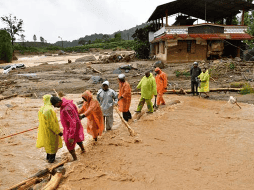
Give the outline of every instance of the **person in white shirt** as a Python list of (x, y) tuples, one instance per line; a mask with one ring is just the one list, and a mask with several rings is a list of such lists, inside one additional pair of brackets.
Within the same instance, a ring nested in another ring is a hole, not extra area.
[(102, 111), (103, 113), (105, 126), (106, 130), (111, 130), (113, 125), (113, 106), (116, 105), (117, 105), (118, 100), (117, 93), (113, 90), (109, 88), (109, 83), (108, 81), (104, 81), (102, 84), (102, 89), (99, 90), (97, 94), (97, 99), (101, 106)]

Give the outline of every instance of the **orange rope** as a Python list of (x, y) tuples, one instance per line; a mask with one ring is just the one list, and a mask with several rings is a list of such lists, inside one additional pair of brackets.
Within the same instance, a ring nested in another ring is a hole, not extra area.
[[(0, 138), (0, 140), (14, 136), (18, 135), (19, 134), (20, 134), (34, 130), (38, 128), (39, 127), (35, 127), (35, 128), (30, 129), (20, 132), (6, 136)], [(62, 120), (57, 121), (59, 122)]]
[(16, 136), (16, 135), (24, 133), (30, 131), (37, 129), (39, 127), (36, 127), (34, 128), (20, 132), (6, 136), (0, 138), (0, 140), (14, 136)]

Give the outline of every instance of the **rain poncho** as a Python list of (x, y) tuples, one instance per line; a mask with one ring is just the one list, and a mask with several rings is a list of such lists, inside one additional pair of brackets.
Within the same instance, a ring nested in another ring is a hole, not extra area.
[(93, 136), (93, 138), (96, 138), (97, 136), (102, 134), (104, 128), (104, 124), (103, 115), (100, 106), (99, 102), (93, 99), (92, 95), (90, 91), (87, 91), (83, 93), (82, 97), (84, 97), (87, 101), (88, 102), (84, 102), (83, 107), (79, 110), (79, 114), (84, 114), (87, 118), (87, 133)]
[(158, 73), (155, 78), (157, 87), (157, 94), (158, 92), (157, 100), (157, 104), (158, 106), (162, 104), (163, 105), (165, 105), (165, 102), (163, 98), (163, 93), (167, 92), (166, 91), (167, 85), (167, 77), (165, 73), (161, 71), (161, 69), (157, 67), (155, 70), (157, 73), (158, 71)]
[[(78, 113), (77, 107), (74, 105), (72, 100), (67, 100), (64, 98), (62, 98), (62, 104), (60, 110), (60, 115), (61, 121), (63, 128), (63, 135), (66, 146), (67, 146), (68, 150), (72, 150), (75, 148), (75, 144), (78, 142), (82, 142), (84, 139), (84, 135), (83, 128), (80, 121)], [(69, 143), (68, 139), (74, 139), (74, 142), (71, 144)]]
[(152, 74), (151, 72), (149, 77), (144, 76), (139, 83), (137, 87), (139, 90), (141, 87), (141, 98), (148, 99), (152, 99), (153, 97), (153, 95), (157, 95), (156, 84), (155, 79)]
[(102, 111), (104, 116), (112, 116), (113, 114), (113, 107), (116, 103), (117, 105), (117, 93), (113, 90), (109, 88), (107, 91), (105, 91), (102, 89), (99, 90), (97, 94), (97, 99), (101, 106)]
[(158, 68), (157, 67), (155, 71), (157, 72), (158, 70), (159, 74), (157, 74), (155, 78), (156, 82), (157, 90), (158, 93), (163, 94), (165, 91), (166, 93), (167, 83), (167, 77), (165, 73), (161, 71), (162, 70)]
[(209, 72), (207, 69), (205, 73), (202, 72), (198, 77), (201, 81), (200, 86), (198, 89), (198, 92), (209, 92), (209, 76), (210, 78)]
[(57, 117), (50, 102), (51, 95), (44, 95), (43, 97), (44, 105), (40, 109), (38, 113), (39, 120), (39, 124), (37, 140), (36, 147), (39, 148), (44, 147), (47, 154), (55, 154), (59, 148), (63, 147), (62, 146), (62, 140), (60, 136), (58, 134), (61, 132), (60, 129)]
[(122, 99), (118, 101), (119, 111), (122, 112), (128, 112), (130, 107), (131, 101), (131, 88), (128, 82), (126, 81), (124, 82), (119, 82), (119, 92), (118, 99), (122, 96), (123, 98)]

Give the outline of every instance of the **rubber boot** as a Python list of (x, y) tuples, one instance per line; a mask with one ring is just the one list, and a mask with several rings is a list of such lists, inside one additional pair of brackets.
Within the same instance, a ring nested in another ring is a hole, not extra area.
[(69, 150), (69, 151), (73, 158), (73, 161), (77, 160), (77, 155), (76, 157), (75, 149), (71, 150)]

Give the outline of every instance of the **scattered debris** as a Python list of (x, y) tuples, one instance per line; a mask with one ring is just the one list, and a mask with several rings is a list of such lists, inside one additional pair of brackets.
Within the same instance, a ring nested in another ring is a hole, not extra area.
[(11, 65), (8, 65), (2, 68), (4, 69), (3, 73), (5, 74), (7, 74), (12, 70), (21, 68), (25, 68), (25, 65), (23, 64), (15, 64)]
[(61, 49), (58, 53), (58, 55), (67, 55), (65, 54), (67, 53), (62, 50)]
[(25, 74), (16, 74), (19, 76), (34, 77), (37, 77), (37, 74), (35, 73), (27, 73)]
[(96, 60), (95, 56), (91, 55), (87, 55), (89, 56), (86, 56), (76, 59), (75, 62), (83, 62), (96, 61)]
[(93, 71), (101, 74), (101, 72), (89, 65), (86, 67), (89, 68), (93, 70)]
[(68, 63), (72, 63), (73, 62), (69, 59), (68, 58)]
[(237, 103), (237, 98), (232, 96), (230, 96), (228, 103), (235, 104), (241, 109), (240, 105)]

